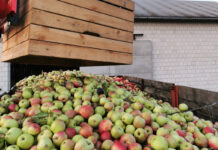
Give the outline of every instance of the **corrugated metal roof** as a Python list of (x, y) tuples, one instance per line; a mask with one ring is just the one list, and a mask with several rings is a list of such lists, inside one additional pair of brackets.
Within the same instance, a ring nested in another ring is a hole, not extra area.
[(203, 18), (201, 19), (208, 18), (214, 18), (218, 19), (218, 2), (202, 1), (195, 1), (175, 0), (133, 0), (135, 3), (135, 17), (138, 18), (188, 18)]

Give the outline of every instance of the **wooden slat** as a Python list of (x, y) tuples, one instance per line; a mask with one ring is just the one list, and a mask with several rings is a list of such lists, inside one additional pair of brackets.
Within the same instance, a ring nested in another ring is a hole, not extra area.
[(10, 27), (8, 32), (4, 34), (3, 35), (3, 42), (4, 42), (8, 40), (16, 34), (20, 32), (21, 31), (31, 23), (32, 13), (32, 11), (29, 12), (24, 16), (20, 19), (20, 23), (18, 25), (14, 26), (12, 26)]
[(133, 1), (131, 0), (102, 0), (104, 1), (118, 6), (132, 10), (134, 10), (134, 8), (135, 6)]
[(50, 28), (31, 24), (30, 27), (30, 39), (37, 40), (53, 42), (65, 44), (81, 46), (86, 47), (94, 48), (103, 49), (121, 52), (132, 53), (132, 43), (129, 43), (118, 41), (102, 38), (92, 36), (73, 32)]
[(83, 8), (65, 3), (55, 0), (32, 0), (32, 7), (38, 9), (43, 10), (61, 15), (75, 18), (90, 22), (104, 25), (123, 30), (133, 32), (134, 24), (135, 23), (131, 22), (117, 18), (100, 13), (96, 12)]
[(20, 32), (11, 38), (7, 41), (2, 44), (2, 52), (6, 51), (8, 49), (12, 48), (21, 43), (29, 39), (30, 27), (31, 26), (28, 26), (25, 28)]
[(97, 12), (102, 13), (115, 17), (126, 20), (133, 22), (134, 22), (134, 13), (135, 12), (131, 11), (118, 7), (102, 2), (98, 0), (59, 0), (67, 3), (75, 5), (92, 10)]
[(89, 48), (76, 46), (61, 44), (54, 43), (48, 42), (31, 40), (30, 44), (29, 55), (44, 56), (71, 59), (76, 59), (93, 61), (106, 62), (110, 62), (124, 64), (131, 64), (132, 62), (132, 54), (122, 53), (104, 50), (98, 49)]
[(28, 55), (29, 43), (29, 41), (26, 41), (12, 48), (8, 49), (5, 51), (1, 53), (1, 61), (5, 62), (10, 60), (13, 59), (24, 56)]
[[(100, 35), (102, 37), (116, 40), (129, 42), (133, 42), (133, 34), (129, 32), (116, 29), (108, 27), (87, 22), (80, 20), (62, 16), (60, 15), (55, 14), (39, 10), (34, 9), (32, 10), (31, 11), (32, 18), (31, 23), (50, 27), (67, 30), (82, 33), (89, 31), (88, 32), (96, 33)], [(30, 22), (31, 21), (27, 21), (26, 19), (26, 22)], [(48, 19), (49, 17), (49, 21)]]

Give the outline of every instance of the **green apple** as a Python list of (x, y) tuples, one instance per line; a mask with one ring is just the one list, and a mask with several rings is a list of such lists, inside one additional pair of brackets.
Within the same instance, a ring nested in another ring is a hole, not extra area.
[(47, 137), (42, 137), (39, 141), (37, 145), (37, 150), (52, 150), (53, 146), (51, 139)]
[(66, 127), (66, 126), (63, 120), (57, 119), (52, 123), (50, 128), (53, 133), (57, 133), (59, 131), (64, 131)]
[(156, 122), (161, 126), (162, 126), (167, 123), (168, 119), (166, 117), (159, 115), (158, 117), (157, 115)]
[(91, 140), (87, 139), (80, 139), (75, 145), (74, 150), (93, 150), (94, 149), (94, 145)]
[(135, 130), (135, 127), (132, 125), (127, 125), (125, 131), (127, 133), (134, 134)]
[(17, 140), (17, 146), (18, 146), (22, 149), (28, 149), (33, 145), (34, 141), (34, 137), (32, 135), (28, 134), (23, 134), (19, 136)]
[(19, 107), (22, 108), (27, 108), (30, 104), (30, 102), (28, 100), (24, 99), (22, 99), (19, 103)]
[(59, 101), (55, 101), (53, 102), (55, 106), (59, 109), (62, 109), (63, 107), (63, 102)]
[(115, 125), (111, 130), (111, 134), (113, 138), (117, 139), (121, 137), (124, 133), (124, 131), (122, 127), (118, 126)]
[(60, 147), (60, 150), (73, 150), (74, 148), (75, 143), (71, 140), (69, 139), (67, 139), (63, 141)]
[(179, 110), (183, 112), (188, 110), (188, 106), (186, 104), (182, 103), (183, 104), (179, 104)]
[(72, 140), (75, 144), (76, 143), (80, 140), (85, 138), (83, 136), (78, 134), (79, 135), (75, 135)]
[(152, 138), (151, 143), (151, 147), (156, 150), (168, 150), (168, 143), (164, 137), (160, 136), (156, 136)]
[(99, 115), (104, 116), (106, 111), (105, 112), (105, 108), (101, 106), (97, 106), (95, 109), (95, 113), (97, 114), (101, 114)]
[(20, 150), (20, 148), (16, 145), (10, 145), (10, 146), (5, 149), (7, 150)]
[(129, 113), (124, 113), (126, 114), (122, 115), (122, 121), (127, 125), (133, 124), (132, 123), (134, 119), (133, 115)]
[(5, 136), (5, 140), (8, 141), (6, 142), (12, 145), (16, 144), (18, 137), (22, 134), (22, 130), (18, 128), (14, 128), (16, 127), (9, 129), (6, 134)]
[(15, 119), (8, 119), (4, 121), (3, 126), (3, 127), (8, 128), (13, 128), (14, 127), (18, 128), (19, 124), (18, 123)]
[(88, 120), (88, 124), (93, 127), (98, 127), (98, 126), (102, 120), (103, 120), (101, 115), (99, 114), (93, 114), (95, 115), (90, 116)]

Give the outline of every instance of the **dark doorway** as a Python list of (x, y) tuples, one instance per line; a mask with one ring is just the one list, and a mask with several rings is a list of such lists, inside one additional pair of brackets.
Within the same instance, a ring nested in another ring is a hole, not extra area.
[(80, 68), (68, 67), (53, 66), (39, 65), (33, 65), (17, 64), (11, 63), (11, 71), (10, 69), (11, 77), (11, 87), (15, 85), (18, 81), (22, 80), (22, 79), (31, 75), (37, 75), (41, 73), (43, 72), (41, 71), (48, 72), (49, 72), (53, 70), (70, 70), (77, 69), (77, 70)]

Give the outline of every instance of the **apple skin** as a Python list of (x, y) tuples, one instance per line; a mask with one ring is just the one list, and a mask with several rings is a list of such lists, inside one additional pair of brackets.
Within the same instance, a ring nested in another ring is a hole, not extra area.
[(73, 110), (69, 110), (64, 114), (70, 119), (71, 119), (75, 117), (77, 113)]
[(215, 134), (215, 130), (213, 128), (206, 126), (208, 127), (203, 128), (203, 133), (205, 134), (210, 133)]
[(34, 135), (38, 135), (40, 133), (41, 129), (41, 128), (38, 124), (34, 123), (33, 123), (29, 126), (28, 130), (28, 134)]
[(75, 145), (74, 150), (93, 150), (94, 149), (94, 145), (90, 140), (86, 139), (80, 139)]
[(156, 136), (152, 138), (151, 143), (151, 147), (154, 149), (168, 150), (168, 143), (165, 139), (164, 137), (160, 136)]
[(10, 104), (8, 107), (9, 111), (12, 112), (16, 112), (20, 109), (19, 108), (17, 104)]
[(93, 127), (98, 127), (100, 123), (102, 120), (102, 116), (99, 114), (95, 114), (91, 116), (90, 116), (88, 120), (88, 124)]
[(46, 129), (42, 131), (38, 134), (37, 138), (38, 142), (42, 137), (46, 136), (44, 137), (52, 138), (53, 133), (52, 132), (51, 130), (47, 129)]
[(111, 133), (108, 131), (104, 132), (102, 132), (100, 138), (102, 141), (109, 140), (111, 140)]
[(134, 134), (135, 130), (135, 127), (132, 125), (127, 125), (125, 131), (127, 133)]
[(82, 117), (86, 119), (87, 119), (94, 114), (94, 112), (93, 107), (89, 105), (85, 105), (85, 106), (80, 107), (79, 112)]
[(65, 131), (69, 139), (70, 138), (74, 138), (72, 137), (76, 135), (76, 130), (73, 128), (67, 128), (66, 131)]
[(120, 139), (120, 142), (127, 146), (127, 147), (131, 144), (136, 142), (136, 141), (135, 137), (131, 134), (123, 134)]
[(18, 146), (22, 149), (27, 149), (31, 148), (34, 142), (34, 137), (32, 135), (28, 134), (23, 134), (19, 136), (17, 140), (17, 146)]
[(145, 127), (145, 123), (146, 123), (144, 119), (142, 117), (138, 116), (137, 115), (134, 119), (133, 124), (135, 128), (144, 128)]
[(165, 128), (162, 127), (158, 129), (156, 133), (156, 135), (160, 136), (164, 136), (168, 134), (169, 134), (169, 130)]
[(56, 120), (52, 123), (50, 128), (53, 133), (56, 133), (60, 131), (64, 131), (66, 127), (65, 123), (63, 123), (65, 122), (59, 119)]
[(51, 150), (53, 146), (53, 144), (50, 138), (46, 137), (42, 137), (39, 141), (37, 145), (37, 150)]
[(195, 141), (195, 143), (198, 147), (205, 148), (208, 146), (208, 141), (206, 137), (205, 136), (201, 134), (202, 135), (198, 135), (200, 136), (196, 137), (194, 141)]
[(194, 149), (193, 145), (187, 142), (184, 142), (180, 144), (180, 150), (194, 150)]
[(102, 143), (101, 148), (101, 149), (106, 150), (111, 150), (112, 147), (114, 143), (112, 140), (106, 140)]
[(142, 128), (137, 128), (135, 132), (134, 131), (134, 135), (137, 141), (141, 143), (142, 143), (146, 141), (148, 135), (147, 135), (146, 131)]
[(18, 146), (16, 145), (10, 145), (9, 148), (8, 146), (6, 150), (20, 150)]
[(125, 145), (118, 141), (114, 141), (114, 143), (111, 149), (112, 150), (127, 150), (127, 147)]
[(122, 127), (118, 126), (115, 125), (111, 130), (111, 134), (114, 139), (117, 139), (121, 137), (124, 133), (124, 131)]
[(188, 110), (188, 106), (185, 104), (179, 104), (179, 110), (183, 112)]
[(18, 105), (19, 105), (20, 108), (27, 108), (30, 104), (31, 103), (27, 100), (25, 99), (21, 99), (23, 100), (20, 100)]
[(122, 121), (127, 125), (133, 124), (132, 123), (134, 119), (133, 115), (129, 113), (125, 113), (122, 117)]
[(86, 123), (82, 123), (81, 126), (80, 131), (79, 129), (79, 134), (86, 138), (87, 138), (93, 134), (93, 128), (89, 125)]
[(18, 138), (22, 133), (22, 130), (18, 128), (12, 128), (8, 130), (5, 136), (5, 140), (8, 141), (6, 142), (12, 145), (16, 144), (16, 142)]
[(60, 147), (60, 150), (73, 150), (73, 149), (75, 145), (75, 144), (72, 140), (68, 139), (67, 139), (63, 141)]
[(134, 143), (129, 144), (128, 146), (128, 150), (142, 150), (142, 146), (139, 144), (134, 142)]
[(163, 137), (167, 140), (169, 148), (176, 148), (179, 144), (175, 138), (170, 134), (168, 134)]
[(210, 138), (209, 137), (208, 142), (209, 146), (211, 149), (218, 150), (218, 137), (216, 136), (214, 136)]
[(2, 127), (11, 128), (16, 127), (17, 129), (19, 125), (18, 122), (14, 119), (8, 119), (6, 120), (5, 120)]
[(156, 122), (161, 126), (162, 126), (166, 124), (168, 120), (166, 117), (159, 115), (158, 117), (157, 115)]
[(52, 139), (53, 143), (57, 146), (60, 146), (63, 141), (67, 139), (67, 134), (63, 131), (58, 131), (60, 132), (56, 132), (53, 136)]
[(147, 112), (143, 112), (142, 114), (141, 112), (141, 117), (145, 120), (146, 124), (147, 125), (151, 125), (152, 120), (151, 115), (151, 114)]
[(99, 125), (99, 129), (98, 127), (100, 133), (108, 131), (111, 131), (113, 124), (111, 121), (112, 120), (102, 120)]

